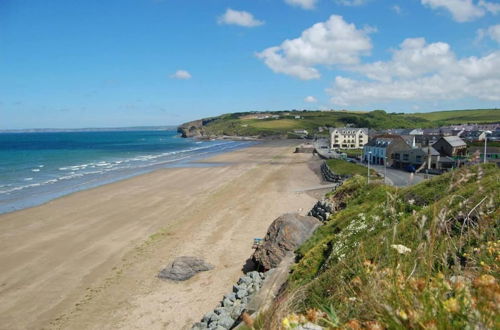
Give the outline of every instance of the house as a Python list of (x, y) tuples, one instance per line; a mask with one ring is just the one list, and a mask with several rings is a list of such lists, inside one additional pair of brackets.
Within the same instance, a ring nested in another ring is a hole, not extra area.
[(467, 152), (467, 146), (465, 142), (459, 137), (455, 136), (446, 136), (441, 138), (431, 146), (438, 151), (442, 155), (452, 157), (465, 156)]
[(388, 165), (392, 165), (393, 161), (393, 152), (411, 149), (410, 147), (401, 136), (397, 135), (388, 134), (384, 134), (375, 137), (363, 147), (363, 160), (372, 164), (384, 165), (385, 162)]
[(440, 155), (438, 151), (431, 147), (425, 147), (423, 148), (418, 148), (401, 150), (393, 152), (393, 167), (404, 169), (410, 166), (414, 167), (416, 169), (420, 168), (426, 162), (425, 168), (432, 169), (441, 169), (440, 159)]
[(476, 141), (484, 141), (486, 135), (486, 131), (473, 130), (471, 131), (464, 131), (459, 137), (464, 140), (473, 142)]
[(359, 149), (363, 147), (368, 141), (368, 128), (346, 128), (330, 128), (330, 145), (331, 149)]

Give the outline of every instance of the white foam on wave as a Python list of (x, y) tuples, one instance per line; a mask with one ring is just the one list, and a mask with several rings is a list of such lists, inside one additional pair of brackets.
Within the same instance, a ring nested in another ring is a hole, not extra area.
[(24, 181), (30, 181), (34, 179), (31, 177), (27, 178), (24, 178)]
[(32, 169), (32, 172), (38, 172), (41, 170), (39, 169)]

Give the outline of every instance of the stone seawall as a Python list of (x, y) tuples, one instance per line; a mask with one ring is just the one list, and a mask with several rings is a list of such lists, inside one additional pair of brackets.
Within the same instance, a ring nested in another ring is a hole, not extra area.
[(326, 163), (327, 162), (323, 162), (320, 168), (321, 172), (321, 174), (324, 180), (330, 182), (338, 183), (342, 182), (350, 176), (344, 175), (340, 175), (333, 173)]

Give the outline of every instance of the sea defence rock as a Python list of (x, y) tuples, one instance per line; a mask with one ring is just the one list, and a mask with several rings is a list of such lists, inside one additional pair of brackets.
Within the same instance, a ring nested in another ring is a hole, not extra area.
[(328, 182), (339, 183), (343, 182), (346, 179), (350, 177), (347, 175), (339, 175), (332, 172), (326, 163), (327, 162), (323, 162), (320, 168), (323, 179)]
[(195, 323), (192, 327), (193, 330), (221, 329), (232, 329), (238, 322), (241, 314), (246, 308), (249, 301), (260, 289), (266, 277), (266, 274), (255, 271), (251, 271), (240, 278), (234, 286), (232, 292), (225, 295), (217, 307), (212, 311), (204, 315), (200, 322)]
[(334, 212), (335, 208), (333, 203), (327, 199), (324, 199), (317, 202), (308, 214), (310, 216), (312, 216), (320, 220), (320, 221), (325, 222), (329, 219), (330, 215)]
[(176, 281), (183, 281), (189, 279), (197, 273), (202, 271), (206, 271), (210, 270), (214, 268), (211, 264), (207, 263), (203, 260), (198, 258), (187, 256), (177, 257), (171, 264), (159, 272), (158, 277), (162, 279), (168, 279)]
[(311, 216), (303, 216), (293, 213), (285, 214), (276, 219), (270, 226), (262, 244), (256, 250), (253, 256), (253, 260), (261, 269), (266, 270), (276, 267), (287, 254), (292, 252), (310, 236), (321, 223), (319, 220)]

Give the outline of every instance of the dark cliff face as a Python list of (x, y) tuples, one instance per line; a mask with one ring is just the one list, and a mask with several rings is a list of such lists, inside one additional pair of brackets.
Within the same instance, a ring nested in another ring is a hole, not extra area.
[(198, 120), (186, 123), (185, 123), (179, 126), (177, 130), (181, 135), (183, 138), (204, 136), (203, 135), (203, 124), (202, 120)]
[(181, 136), (185, 138), (194, 137), (201, 137), (205, 136), (205, 133), (204, 126), (213, 121), (217, 119), (218, 118), (207, 118), (205, 119), (197, 120), (185, 123), (179, 126), (177, 130), (181, 135)]

